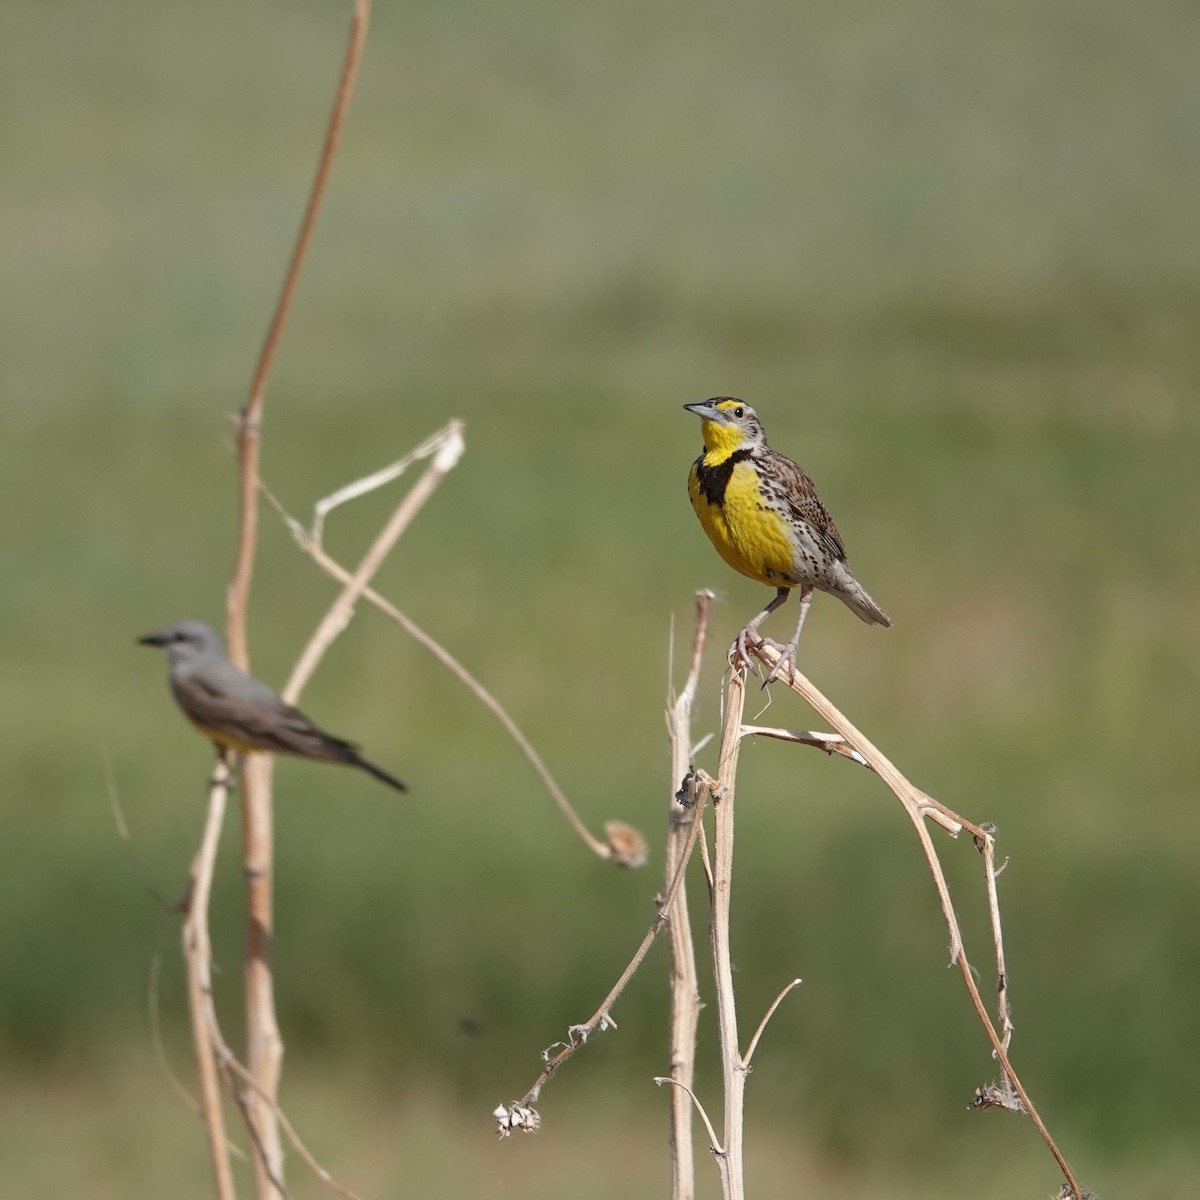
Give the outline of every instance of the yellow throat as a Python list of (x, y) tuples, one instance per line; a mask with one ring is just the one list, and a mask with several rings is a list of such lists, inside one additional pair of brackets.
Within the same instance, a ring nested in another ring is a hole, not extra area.
[(707, 465), (716, 465), (721, 463), (746, 444), (748, 440), (743, 430), (738, 427), (706, 418), (702, 420), (701, 431), (706, 453), (704, 458)]

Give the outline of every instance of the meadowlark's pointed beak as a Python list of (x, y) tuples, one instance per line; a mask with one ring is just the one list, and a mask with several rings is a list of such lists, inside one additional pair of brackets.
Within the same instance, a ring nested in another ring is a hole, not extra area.
[(706, 420), (720, 420), (722, 415), (711, 400), (707, 401), (686, 404), (682, 406), (687, 410)]

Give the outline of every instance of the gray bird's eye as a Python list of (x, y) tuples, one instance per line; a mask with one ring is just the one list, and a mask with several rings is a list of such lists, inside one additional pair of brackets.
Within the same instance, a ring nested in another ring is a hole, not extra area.
[(745, 415), (745, 411), (743, 407), (739, 406), (734, 409), (734, 416), (739, 419), (740, 419)]

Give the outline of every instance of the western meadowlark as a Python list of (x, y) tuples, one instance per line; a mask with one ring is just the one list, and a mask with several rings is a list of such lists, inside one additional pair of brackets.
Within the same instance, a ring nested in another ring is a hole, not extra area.
[(722, 558), (742, 575), (777, 588), (775, 597), (738, 635), (729, 653), (749, 667), (748, 644), (765, 618), (786, 601), (790, 589), (800, 587), (800, 610), (793, 638), (786, 646), (766, 638), (782, 655), (765, 680), (769, 683), (785, 665), (794, 673), (798, 641), (815, 588), (834, 594), (865, 622), (891, 627), (890, 619), (851, 574), (839, 533), (807, 473), (790, 459), (768, 447), (764, 430), (753, 408), (738, 398), (720, 397), (683, 406), (701, 418), (704, 449), (689, 471), (689, 497), (703, 528)]

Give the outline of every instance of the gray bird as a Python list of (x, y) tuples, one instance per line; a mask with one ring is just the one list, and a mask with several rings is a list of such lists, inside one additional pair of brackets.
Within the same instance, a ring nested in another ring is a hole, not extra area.
[(361, 756), (356, 745), (324, 732), (296, 708), (285, 703), (272, 689), (230, 662), (221, 638), (211, 626), (197, 620), (183, 619), (138, 640), (139, 644), (163, 648), (168, 656), (170, 689), (184, 714), (195, 727), (219, 747), (228, 747), (238, 752), (265, 751), (352, 765), (360, 768), (402, 792), (407, 792), (406, 784)]

